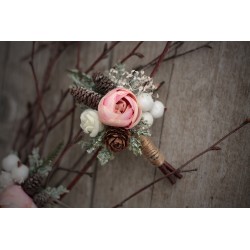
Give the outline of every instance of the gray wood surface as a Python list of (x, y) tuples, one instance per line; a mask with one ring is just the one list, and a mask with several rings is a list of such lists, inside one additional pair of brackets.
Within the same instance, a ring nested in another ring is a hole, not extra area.
[[(161, 101), (163, 101), (168, 109), (163, 119), (156, 120), (152, 130), (153, 140), (160, 148), (170, 163), (177, 167), (210, 145), (250, 116), (250, 42), (212, 42), (213, 49), (203, 49), (176, 59), (163, 63), (155, 78), (155, 82), (166, 81), (159, 92)], [(166, 181), (162, 181), (125, 203), (123, 207), (250, 207), (250, 129), (248, 125), (220, 145), (222, 150), (208, 153), (191, 164), (187, 169), (199, 168), (197, 172), (183, 173), (184, 178), (172, 186)], [(93, 177), (84, 176), (70, 193), (65, 197), (64, 202), (73, 207), (111, 207), (132, 193), (160, 176), (159, 172), (142, 158), (136, 157), (131, 153), (126, 151), (119, 154), (114, 160), (103, 167), (96, 162), (92, 167)], [(0, 159), (10, 151), (18, 123), (25, 112), (27, 101), (35, 99), (35, 92), (32, 75), (27, 61), (19, 60), (24, 56), (31, 52), (31, 42), (0, 42)], [(65, 70), (69, 68), (74, 68), (76, 63), (76, 46), (71, 46), (66, 50), (57, 63), (50, 80), (52, 88), (44, 100), (43, 104), (47, 114), (59, 99), (59, 90), (67, 88), (70, 82)], [(157, 56), (165, 46), (165, 42), (146, 42), (137, 50), (146, 56), (142, 59), (133, 56), (126, 64), (128, 69), (149, 61)], [(131, 51), (137, 42), (121, 42), (109, 56), (95, 68), (102, 71), (108, 69)], [(84, 71), (102, 51), (104, 42), (81, 42), (81, 66)], [(50, 134), (45, 150), (45, 154), (51, 151), (59, 142), (68, 140), (69, 119)], [(40, 78), (48, 59), (48, 50), (35, 55), (35, 66)], [(83, 153), (79, 146), (75, 145), (61, 164), (65, 167), (70, 167), (79, 155)], [(177, 51), (180, 53), (205, 43), (203, 42), (187, 42)], [(79, 129), (79, 118), (80, 110), (76, 111), (74, 133)], [(71, 104), (71, 98), (69, 97), (60, 112), (67, 111)], [(57, 183), (65, 173), (59, 171), (52, 183)], [(70, 174), (63, 183), (68, 184), (75, 174)], [(78, 166), (79, 170), (89, 157), (85, 155), (83, 162)], [(145, 71), (150, 74), (152, 67)]]

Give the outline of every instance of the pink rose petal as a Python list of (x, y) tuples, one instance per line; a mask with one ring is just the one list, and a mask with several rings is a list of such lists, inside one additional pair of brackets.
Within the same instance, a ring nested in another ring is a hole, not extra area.
[(138, 104), (136, 96), (130, 91), (124, 88), (116, 88), (107, 93), (101, 100), (98, 106), (98, 113), (100, 121), (105, 124), (111, 126), (119, 127), (130, 128), (134, 127), (140, 120), (142, 112), (140, 107)]
[(10, 208), (36, 208), (36, 206), (31, 198), (25, 193), (21, 187), (21, 186), (16, 185), (12, 185), (5, 189), (0, 195), (0, 205), (1, 207)]

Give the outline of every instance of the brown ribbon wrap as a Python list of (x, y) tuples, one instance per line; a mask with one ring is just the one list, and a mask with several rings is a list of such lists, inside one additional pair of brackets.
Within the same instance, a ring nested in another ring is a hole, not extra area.
[(140, 140), (142, 145), (142, 152), (143, 154), (154, 166), (159, 167), (164, 163), (165, 159), (163, 155), (156, 146), (151, 140), (149, 137), (145, 136), (140, 136)]

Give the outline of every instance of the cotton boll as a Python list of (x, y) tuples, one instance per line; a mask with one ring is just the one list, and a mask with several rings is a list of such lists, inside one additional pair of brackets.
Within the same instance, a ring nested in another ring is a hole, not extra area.
[(17, 168), (13, 168), (11, 174), (11, 175), (15, 183), (21, 184), (22, 183), (28, 178), (29, 173), (29, 169), (26, 165), (22, 164), (19, 161)]
[(143, 112), (146, 112), (151, 110), (153, 106), (154, 102), (151, 94), (145, 93), (141, 93), (143, 94), (140, 94), (137, 98), (139, 105), (140, 105)]
[(152, 114), (148, 112), (144, 112), (142, 115), (142, 119), (146, 122), (149, 127), (151, 127), (153, 123), (154, 119), (152, 115), (150, 115)]
[(9, 154), (9, 155), (5, 157), (2, 161), (2, 169), (8, 172), (11, 172), (13, 168), (16, 168), (17, 166), (18, 161), (20, 161), (20, 159), (16, 156), (18, 155), (13, 154)]
[(163, 103), (159, 101), (155, 101), (151, 110), (150, 111), (150, 112), (153, 117), (154, 118), (156, 119), (162, 117), (164, 113), (164, 110), (165, 108)]
[(5, 188), (13, 184), (14, 184), (12, 178), (11, 174), (7, 172), (3, 171), (2, 172), (0, 175), (0, 190)]

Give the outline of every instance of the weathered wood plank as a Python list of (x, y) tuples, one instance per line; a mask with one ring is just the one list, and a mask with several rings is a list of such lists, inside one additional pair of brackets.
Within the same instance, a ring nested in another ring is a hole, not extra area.
[[(189, 55), (175, 61), (175, 67), (170, 89), (169, 99), (166, 104), (169, 108), (164, 125), (161, 150), (169, 157), (169, 161), (178, 166), (209, 145), (243, 121), (249, 115), (250, 87), (249, 75), (250, 57), (250, 48), (249, 43), (213, 43), (214, 50), (204, 50), (196, 54)], [(164, 182), (155, 186), (152, 205), (154, 207), (224, 207), (249, 206), (249, 193), (244, 193), (249, 187), (249, 154), (250, 150), (249, 139), (250, 132), (247, 127), (221, 144), (222, 151), (212, 152), (194, 162), (189, 168), (199, 168), (198, 173), (187, 173), (183, 179), (175, 186), (167, 189)], [(240, 193), (246, 198), (243, 202)]]

